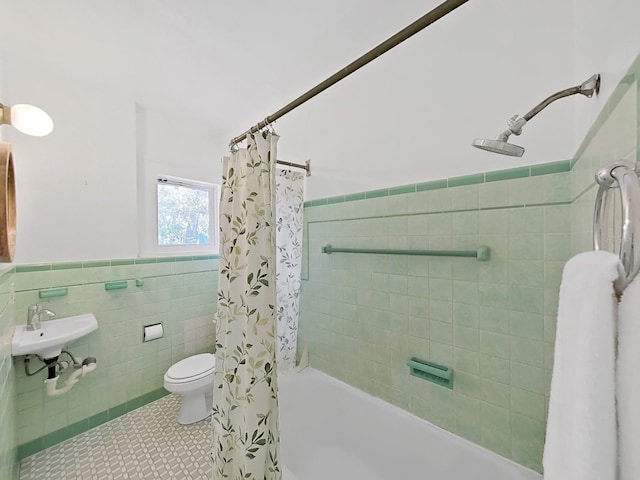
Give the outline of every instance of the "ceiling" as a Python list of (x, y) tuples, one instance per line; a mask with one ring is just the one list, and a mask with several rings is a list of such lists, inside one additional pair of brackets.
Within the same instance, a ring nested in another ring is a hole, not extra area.
[[(434, 0), (405, 0), (401, 2), (354, 0), (243, 2), (218, 2), (210, 0), (62, 0), (0, 0), (0, 11), (5, 19), (0, 41), (25, 59), (39, 58), (44, 82), (49, 72), (61, 72), (100, 89), (128, 97), (143, 107), (169, 109), (178, 117), (193, 119), (215, 137), (219, 149), (224, 153), (227, 142), (441, 3)], [(517, 2), (510, 0), (484, 0), (467, 4), (277, 122), (282, 158), (293, 161), (315, 160), (312, 198), (496, 169), (568, 158), (576, 146), (571, 133), (559, 135), (551, 123), (535, 123), (539, 130), (527, 127), (527, 160), (504, 160), (468, 147), (473, 136), (494, 136), (504, 129), (506, 119), (514, 113), (523, 113), (551, 93), (585, 79), (574, 79), (571, 60), (571, 30), (566, 28), (573, 6), (548, 0)], [(570, 120), (573, 110), (568, 104), (555, 106), (557, 123)], [(419, 157), (409, 151), (416, 140), (424, 145)]]

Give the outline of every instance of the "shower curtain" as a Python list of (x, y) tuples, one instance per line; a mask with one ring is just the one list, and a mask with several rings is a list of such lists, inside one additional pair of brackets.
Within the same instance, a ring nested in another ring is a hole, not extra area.
[(301, 287), (302, 229), (304, 173), (282, 170), (276, 173), (276, 249), (277, 333), (277, 358), (278, 374), (294, 368), (296, 364), (296, 356), (300, 291)]
[(216, 339), (216, 367), (214, 381), (213, 438), (213, 480), (282, 480), (279, 459), (279, 429), (276, 366), (275, 218), (274, 214), (276, 145), (279, 137), (270, 133), (247, 137), (247, 148), (232, 153), (231, 157), (224, 160), (222, 193), (220, 207), (220, 249)]

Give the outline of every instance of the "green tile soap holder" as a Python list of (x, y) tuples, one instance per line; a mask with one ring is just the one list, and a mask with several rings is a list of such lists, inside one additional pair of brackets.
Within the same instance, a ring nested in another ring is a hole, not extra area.
[(129, 283), (125, 280), (121, 281), (115, 281), (107, 282), (104, 284), (105, 288), (105, 290), (109, 291), (113, 290), (126, 289)]
[(431, 362), (426, 361), (411, 357), (407, 362), (407, 364), (410, 368), (410, 374), (421, 379), (443, 386), (450, 389), (453, 389), (453, 369)]

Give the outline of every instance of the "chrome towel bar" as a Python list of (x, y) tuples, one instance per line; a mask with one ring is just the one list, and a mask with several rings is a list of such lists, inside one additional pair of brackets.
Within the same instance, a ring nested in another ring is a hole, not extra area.
[(620, 275), (613, 285), (620, 295), (640, 270), (640, 254), (637, 250), (640, 239), (640, 187), (637, 168), (635, 163), (623, 161), (618, 161), (602, 167), (596, 172), (595, 179), (599, 186), (595, 201), (594, 214), (593, 241), (595, 250), (604, 250), (614, 242), (607, 237), (608, 221), (608, 214), (611, 190), (615, 188), (620, 190), (622, 210), (621, 238), (619, 251), (620, 265)]

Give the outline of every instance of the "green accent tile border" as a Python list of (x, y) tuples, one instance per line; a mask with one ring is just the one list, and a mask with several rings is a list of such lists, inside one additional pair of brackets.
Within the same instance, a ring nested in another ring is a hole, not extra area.
[(447, 179), (443, 180), (438, 180), (429, 182), (421, 183), (416, 184), (416, 191), (418, 192), (438, 189), (447, 188)]
[(154, 258), (140, 258), (135, 260), (135, 264), (146, 264), (157, 263), (158, 259)]
[(42, 271), (46, 271), (51, 270), (51, 264), (33, 264), (31, 265), (24, 265), (16, 266), (16, 270), (15, 268), (16, 273), (37, 272)]
[(83, 262), (83, 268), (89, 268), (106, 267), (111, 266), (110, 262), (111, 261), (108, 260), (104, 261), (91, 261)]
[(364, 192), (366, 193), (366, 199), (370, 199), (384, 197), (389, 195), (389, 188), (384, 188), (386, 189), (382, 189)]
[(633, 62), (627, 73), (616, 87), (591, 126), (588, 132), (581, 143), (573, 157), (571, 164), (571, 168), (573, 168), (595, 136), (617, 106), (620, 101), (640, 75), (640, 55), (638, 55)]
[(566, 172), (570, 172), (572, 165), (570, 160), (542, 164), (488, 172), (462, 176), (414, 184), (404, 185), (344, 195), (312, 200), (303, 202), (305, 208), (338, 203), (369, 199), (434, 190), (480, 184), (489, 182), (536, 176)]
[(133, 259), (117, 259), (115, 260), (111, 260), (111, 266), (122, 266), (131, 265), (135, 264), (135, 260)]
[(337, 197), (332, 197), (327, 199), (327, 203), (330, 204), (343, 203), (345, 199), (345, 197), (343, 196), (335, 196)]
[(448, 186), (451, 187), (464, 186), (483, 183), (485, 182), (485, 173), (480, 173), (482, 174), (477, 174), (458, 177), (452, 178), (448, 180)]
[(214, 254), (208, 255), (185, 256), (165, 257), (152, 257), (146, 258), (122, 259), (75, 262), (40, 264), (31, 264), (19, 265), (10, 268), (0, 274), (0, 278), (5, 275), (13, 273), (22, 273), (61, 270), (122, 266), (147, 264), (192, 261), (219, 259), (219, 255)]
[(412, 193), (416, 192), (416, 186), (417, 185), (413, 184), (412, 185), (408, 185), (393, 187), (389, 189), (389, 195), (396, 195), (401, 194)]
[(494, 171), (486, 173), (486, 182), (500, 181), (521, 178), (530, 177), (530, 166), (525, 167), (520, 167), (506, 170)]
[(365, 192), (359, 192), (361, 193), (357, 193), (346, 195), (345, 197), (345, 201), (351, 201), (362, 200), (366, 198), (366, 196)]
[(83, 266), (82, 262), (72, 262), (70, 263), (64, 263), (52, 264), (51, 267), (52, 270), (64, 270), (82, 268)]
[(571, 160), (567, 160), (565, 161), (553, 162), (549, 163), (533, 165), (530, 166), (531, 170), (531, 176), (535, 176), (567, 172), (571, 171)]
[(164, 388), (160, 388), (124, 403), (58, 430), (39, 438), (18, 446), (18, 460), (21, 460), (47, 448), (62, 442), (96, 427), (161, 398), (169, 394)]

